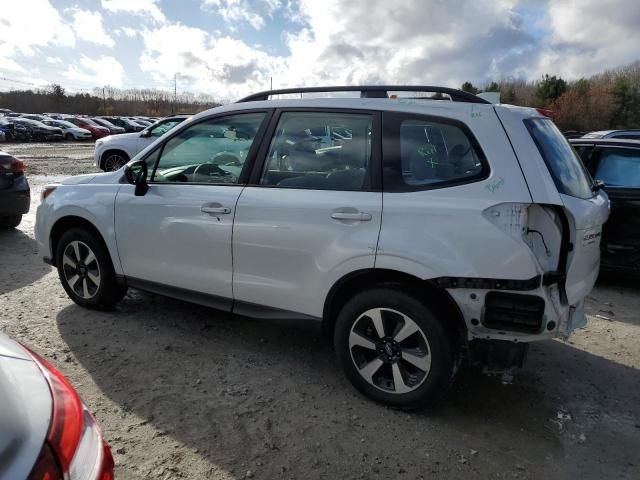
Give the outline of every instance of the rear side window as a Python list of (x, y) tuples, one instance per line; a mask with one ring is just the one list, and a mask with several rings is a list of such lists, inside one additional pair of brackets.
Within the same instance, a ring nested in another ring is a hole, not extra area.
[(384, 142), (383, 146), (384, 160), (383, 181), (385, 191), (407, 191), (427, 189), (472, 182), (488, 176), (489, 168), (482, 152), (468, 128), (463, 124), (452, 120), (395, 113), (384, 113)]
[(593, 196), (591, 188), (592, 183), (589, 175), (578, 155), (555, 125), (551, 119), (536, 118), (524, 120), (526, 126), (547, 166), (557, 188), (560, 193), (579, 198), (587, 199)]
[(605, 185), (612, 187), (640, 188), (640, 150), (633, 149), (603, 148), (599, 160), (595, 175), (596, 179), (604, 181)]
[(373, 115), (330, 112), (284, 112), (281, 116), (270, 146), (266, 164), (260, 180), (261, 185), (322, 190), (347, 190), (356, 191), (369, 189), (371, 176)]

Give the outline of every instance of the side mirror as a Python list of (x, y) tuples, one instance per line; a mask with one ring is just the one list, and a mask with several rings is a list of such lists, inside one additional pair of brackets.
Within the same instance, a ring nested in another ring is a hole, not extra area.
[(151, 131), (149, 130), (144, 130), (140, 133), (140, 137), (145, 137), (143, 138), (151, 137)]
[(595, 180), (592, 185), (592, 190), (595, 194), (596, 193), (601, 190), (605, 187), (605, 183), (601, 180)]
[(144, 196), (148, 190), (147, 177), (148, 171), (146, 161), (141, 160), (125, 166), (124, 174), (127, 182), (135, 186), (135, 196)]

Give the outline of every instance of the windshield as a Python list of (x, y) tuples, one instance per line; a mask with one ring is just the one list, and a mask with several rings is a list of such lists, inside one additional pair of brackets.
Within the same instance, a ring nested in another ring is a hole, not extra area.
[(102, 119), (91, 119), (95, 122), (100, 124), (101, 125), (109, 127), (116, 127), (112, 123), (106, 120)]
[(100, 126), (97, 123), (88, 118), (82, 118), (79, 120), (87, 124), (94, 126)]
[(27, 124), (35, 126), (44, 127), (45, 125), (41, 122), (34, 120), (23, 118), (18, 118), (14, 120), (19, 123)]
[(525, 120), (525, 124), (547, 166), (557, 188), (560, 193), (579, 198), (586, 199), (592, 197), (592, 181), (577, 153), (557, 128), (551, 119), (536, 118)]

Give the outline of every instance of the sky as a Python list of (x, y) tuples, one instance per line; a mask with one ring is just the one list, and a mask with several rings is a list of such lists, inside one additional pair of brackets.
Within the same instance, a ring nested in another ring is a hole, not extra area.
[(173, 89), (175, 80), (178, 91), (202, 92), (224, 101), (273, 87), (361, 84), (416, 84), (458, 87), (466, 80), (478, 85), (505, 78), (539, 79), (545, 72), (573, 80), (640, 59), (640, 1), (634, 0), (298, 0), (18, 0), (0, 9), (0, 90), (42, 87), (57, 82), (70, 91), (91, 91), (96, 87)]

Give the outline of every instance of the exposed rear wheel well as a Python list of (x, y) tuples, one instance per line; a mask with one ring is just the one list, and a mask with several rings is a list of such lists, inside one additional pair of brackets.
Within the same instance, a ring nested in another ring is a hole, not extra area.
[(108, 252), (106, 244), (102, 236), (96, 227), (90, 222), (82, 217), (72, 216), (66, 216), (57, 221), (52, 228), (50, 237), (52, 257), (52, 261), (55, 267), (56, 258), (55, 257), (59, 240), (65, 232), (72, 228), (82, 228), (93, 234), (98, 240), (102, 242)]
[(323, 332), (328, 338), (332, 338), (336, 319), (342, 307), (352, 296), (363, 290), (385, 284), (399, 285), (420, 299), (424, 299), (427, 305), (439, 319), (448, 319), (442, 323), (456, 348), (462, 347), (465, 343), (467, 338), (467, 328), (462, 314), (456, 303), (445, 289), (437, 286), (431, 282), (402, 272), (384, 269), (369, 269), (352, 273), (339, 280), (332, 288), (326, 298), (323, 312), (322, 325)]

